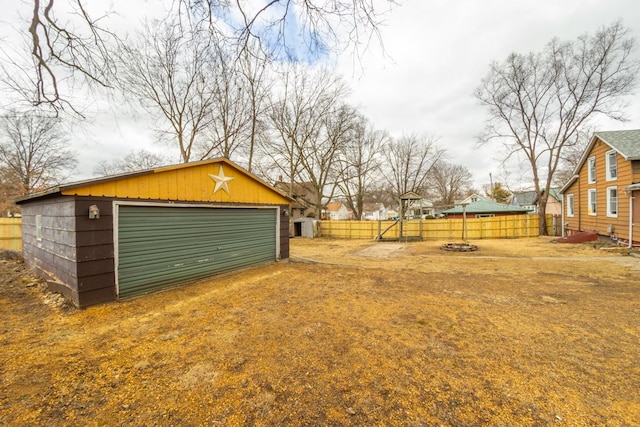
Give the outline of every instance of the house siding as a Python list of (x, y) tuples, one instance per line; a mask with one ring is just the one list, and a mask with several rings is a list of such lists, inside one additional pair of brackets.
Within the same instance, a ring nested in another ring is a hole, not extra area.
[[(606, 181), (606, 153), (612, 150), (610, 146), (601, 141), (597, 140), (586, 158), (596, 157), (596, 183), (588, 183), (588, 162), (584, 162), (578, 172), (578, 179), (564, 191), (563, 195), (566, 201), (567, 195), (574, 194), (575, 217), (569, 217), (567, 211), (568, 207), (565, 202), (564, 212), (565, 230), (567, 234), (583, 231), (592, 231), (603, 236), (609, 236), (613, 234), (624, 239), (628, 238), (629, 228), (628, 214), (629, 210), (629, 198), (624, 192), (625, 188), (640, 177), (637, 162), (629, 162), (617, 153), (617, 179)], [(607, 216), (607, 191), (608, 187), (616, 187), (618, 196), (617, 217)], [(596, 215), (589, 215), (589, 206), (588, 191), (596, 189), (596, 196), (597, 210)], [(634, 240), (640, 240), (640, 230), (634, 230)]]

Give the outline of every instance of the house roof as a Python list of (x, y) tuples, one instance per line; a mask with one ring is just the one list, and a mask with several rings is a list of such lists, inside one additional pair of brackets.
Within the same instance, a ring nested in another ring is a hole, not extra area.
[(560, 193), (561, 188), (559, 187), (554, 187), (549, 189), (549, 195), (554, 198), (558, 201), (562, 201), (562, 197)]
[[(18, 204), (53, 196), (64, 195), (151, 199), (158, 199), (215, 202), (245, 202), (249, 201), (271, 203), (275, 201), (289, 203), (293, 200), (277, 189), (226, 158), (217, 158), (208, 160), (179, 164), (79, 181), (58, 185), (39, 192), (28, 194), (16, 200)], [(222, 185), (217, 184), (222, 177)]]
[(516, 192), (513, 194), (513, 198), (511, 202), (512, 205), (516, 206), (535, 205), (537, 200), (537, 196), (535, 191), (524, 191), (522, 192)]
[(474, 193), (469, 195), (465, 198), (461, 200), (454, 200), (454, 205), (459, 205), (463, 203), (471, 203), (474, 198), (478, 201), (484, 200), (485, 201), (492, 201), (486, 197), (476, 194), (478, 193)]
[[(518, 212), (525, 213), (529, 212), (529, 209), (511, 205), (503, 204), (485, 200), (478, 200), (480, 201), (473, 202), (467, 205), (465, 211), (470, 214), (491, 213), (495, 213)], [(442, 214), (454, 214), (463, 213), (463, 206), (455, 206), (457, 207), (442, 211)]]
[[(537, 199), (536, 192), (532, 190), (532, 191), (515, 192), (512, 199), (511, 204), (517, 206), (528, 206), (537, 204)], [(549, 189), (549, 195), (560, 202), (561, 197), (559, 194), (560, 188), (556, 187)]]
[(418, 200), (422, 199), (422, 196), (414, 192), (410, 191), (406, 193), (405, 193), (400, 196), (400, 199), (405, 200)]
[(591, 139), (575, 169), (573, 175), (569, 180), (557, 193), (562, 194), (578, 179), (578, 173), (587, 159), (597, 141), (600, 140), (612, 148), (626, 160), (640, 160), (640, 129), (634, 130), (600, 131), (595, 132)]
[(377, 211), (384, 208), (384, 204), (380, 202), (366, 202), (368, 203), (363, 203), (363, 211), (366, 212), (370, 212)]
[[(640, 160), (640, 129), (635, 130), (605, 131), (597, 131), (594, 135), (617, 151), (626, 160)], [(589, 147), (587, 151), (591, 151), (591, 143)]]
[(292, 192), (291, 197), (294, 201), (291, 206), (295, 209), (301, 208), (308, 209), (316, 204), (317, 196), (313, 188), (313, 184), (310, 182), (294, 182), (292, 186), (290, 183), (281, 180), (274, 182), (274, 187), (282, 193), (288, 195), (290, 191)]
[(332, 212), (337, 212), (340, 208), (344, 206), (343, 202), (333, 202), (328, 204), (327, 203), (326, 209), (327, 211)]
[(579, 175), (575, 174), (569, 179), (569, 180), (559, 191), (560, 194), (564, 194), (564, 193), (579, 177)]

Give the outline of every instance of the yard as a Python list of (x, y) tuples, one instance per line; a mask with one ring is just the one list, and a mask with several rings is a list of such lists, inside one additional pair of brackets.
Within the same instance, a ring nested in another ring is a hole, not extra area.
[(604, 251), (589, 245), (558, 245), (545, 238), (473, 241), (480, 249), (472, 253), (441, 252), (439, 242), (395, 243), (337, 240), (292, 240), (292, 262), (266, 266), (135, 299), (77, 310), (48, 293), (16, 261), (0, 261), (0, 425), (22, 426), (203, 425), (354, 425), (449, 426), (569, 425), (637, 426), (640, 410), (640, 258)]

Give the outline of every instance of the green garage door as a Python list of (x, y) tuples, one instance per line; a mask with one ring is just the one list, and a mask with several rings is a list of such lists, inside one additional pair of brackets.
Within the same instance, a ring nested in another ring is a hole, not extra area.
[(118, 293), (121, 298), (138, 295), (217, 274), (276, 261), (277, 209), (231, 208), (157, 207), (120, 205), (118, 217)]

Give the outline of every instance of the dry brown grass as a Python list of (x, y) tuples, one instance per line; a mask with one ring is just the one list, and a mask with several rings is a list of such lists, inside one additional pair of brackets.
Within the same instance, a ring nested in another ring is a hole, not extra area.
[(480, 426), (489, 425), (636, 425), (640, 417), (640, 259), (602, 251), (587, 245), (556, 245), (545, 239), (476, 241), (478, 252), (457, 254), (440, 251), (438, 241), (405, 244), (299, 239), (292, 240), (292, 262), (267, 266), (136, 299), (80, 310), (63, 306), (36, 285), (16, 261), (2, 261), (0, 352), (0, 425), (179, 425), (425, 425)]

